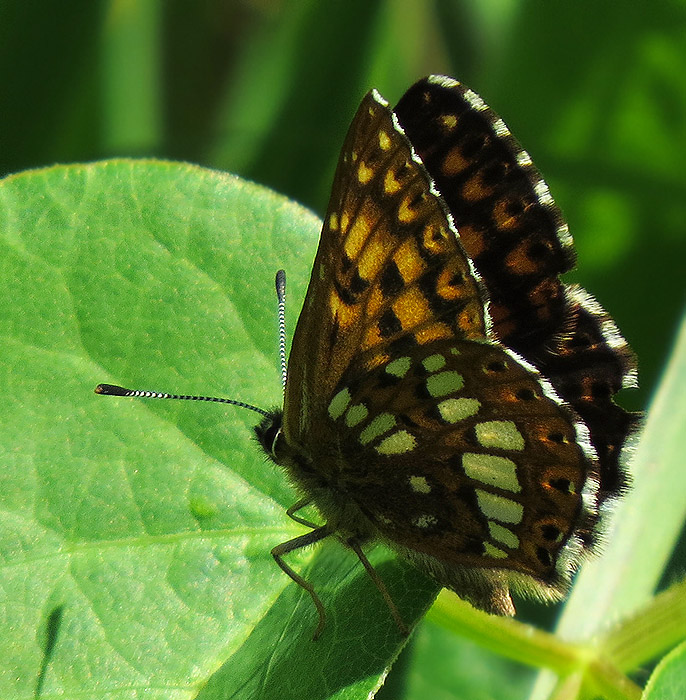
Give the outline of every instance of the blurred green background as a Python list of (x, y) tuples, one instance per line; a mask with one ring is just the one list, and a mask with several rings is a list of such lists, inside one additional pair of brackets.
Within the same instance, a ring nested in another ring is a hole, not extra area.
[[(545, 176), (570, 225), (579, 253), (579, 270), (568, 277), (589, 289), (608, 309), (639, 356), (641, 389), (619, 398), (630, 409), (645, 408), (668, 355), (678, 319), (683, 310), (686, 272), (686, 183), (683, 162), (686, 151), (686, 3), (681, 0), (655, 0), (651, 3), (523, 0), (426, 1), (392, 0), (271, 1), (267, 0), (76, 0), (38, 3), (0, 0), (0, 175), (45, 165), (130, 156), (185, 160), (238, 174), (288, 195), (323, 215), (337, 156), (348, 125), (363, 94), (374, 86), (393, 104), (415, 80), (429, 73), (447, 73), (470, 85), (503, 117)], [(418, 639), (415, 652), (426, 661), (444, 656), (441, 636)], [(414, 672), (414, 689), (439, 694), (438, 676)], [(672, 567), (683, 574), (683, 549)]]
[(376, 86), (393, 104), (416, 79), (428, 73), (447, 73), (470, 85), (505, 119), (543, 173), (569, 221), (579, 254), (580, 270), (571, 277), (591, 290), (613, 315), (640, 357), (641, 390), (622, 397), (629, 408), (644, 407), (665, 359), (684, 300), (686, 195), (683, 161), (686, 150), (686, 7), (683, 0), (660, 0), (649, 3), (545, 2), (538, 0), (491, 0), (416, 2), (412, 0), (271, 1), (267, 0), (76, 0), (42, 3), (0, 1), (0, 175), (43, 165), (125, 156), (149, 156), (185, 160), (233, 172), (271, 187), (323, 214), (338, 152), (348, 124), (364, 92)]

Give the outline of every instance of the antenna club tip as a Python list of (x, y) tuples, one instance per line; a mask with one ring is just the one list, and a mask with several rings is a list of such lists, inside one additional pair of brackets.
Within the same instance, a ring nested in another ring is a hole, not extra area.
[(120, 386), (108, 384), (98, 384), (94, 390), (96, 394), (105, 395), (123, 396), (127, 396), (130, 392), (126, 389)]
[(286, 275), (285, 270), (281, 269), (276, 272), (275, 283), (277, 292), (283, 293), (286, 285)]

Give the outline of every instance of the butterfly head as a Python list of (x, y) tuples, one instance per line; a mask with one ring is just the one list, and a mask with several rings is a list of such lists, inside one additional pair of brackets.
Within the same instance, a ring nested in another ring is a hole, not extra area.
[(254, 429), (257, 440), (268, 456), (277, 463), (282, 463), (284, 456), (284, 449), (285, 441), (282, 430), (283, 412), (281, 409), (274, 409), (268, 412)]

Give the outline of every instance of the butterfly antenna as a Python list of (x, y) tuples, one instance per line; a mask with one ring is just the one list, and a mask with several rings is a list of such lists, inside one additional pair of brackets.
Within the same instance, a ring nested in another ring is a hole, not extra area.
[[(102, 395), (142, 398), (202, 401), (221, 403), (248, 409), (263, 416), (271, 415), (268, 411), (247, 403), (231, 399), (196, 395), (179, 395), (153, 391), (129, 389), (116, 385), (102, 383), (95, 388), (95, 393)], [(282, 269), (277, 272), (275, 282), (278, 306), (279, 352), (283, 388), (285, 388), (287, 367), (286, 359), (285, 314), (286, 273)]]
[(214, 402), (228, 404), (251, 410), (263, 416), (269, 416), (268, 412), (258, 407), (242, 402), (225, 398), (190, 395), (180, 395), (149, 391), (127, 389), (118, 385), (104, 384), (99, 384), (95, 389), (95, 393), (103, 395), (145, 398), (202, 401)]
[(286, 350), (285, 310), (286, 288), (286, 272), (282, 269), (277, 271), (275, 282), (276, 288), (278, 308), (279, 353), (283, 388), (285, 389), (287, 373)]

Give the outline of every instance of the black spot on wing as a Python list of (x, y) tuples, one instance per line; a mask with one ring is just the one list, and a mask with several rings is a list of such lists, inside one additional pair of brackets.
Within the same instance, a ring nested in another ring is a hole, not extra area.
[(380, 286), (383, 296), (387, 298), (390, 297), (395, 296), (401, 292), (405, 285), (404, 281), (395, 262), (392, 259), (385, 267), (380, 278)]
[(388, 308), (382, 315), (378, 323), (379, 332), (383, 338), (388, 338), (402, 331), (402, 324), (393, 310), (394, 309)]

